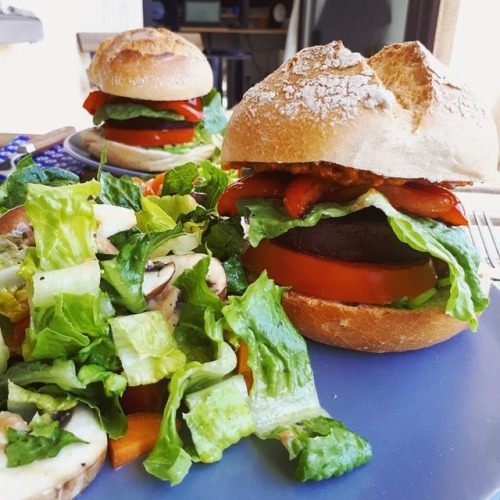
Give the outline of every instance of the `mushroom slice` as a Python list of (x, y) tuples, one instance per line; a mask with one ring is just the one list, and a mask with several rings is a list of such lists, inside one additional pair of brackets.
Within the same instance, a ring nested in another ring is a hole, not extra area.
[[(217, 259), (211, 256), (206, 280), (209, 286), (220, 298), (224, 299), (226, 295), (227, 283), (226, 274), (221, 262)], [(172, 283), (185, 270), (191, 268), (197, 264), (201, 259), (206, 257), (208, 255), (197, 253), (187, 253), (180, 255), (170, 255), (162, 257), (158, 257), (155, 261), (159, 262), (168, 263), (173, 262), (175, 265), (175, 272), (172, 278)]]
[(93, 207), (95, 217), (98, 223), (97, 233), (102, 237), (107, 238), (119, 232), (128, 230), (137, 225), (137, 221), (135, 213), (132, 209), (106, 204), (95, 204)]
[(166, 284), (168, 285), (156, 295), (148, 300), (148, 310), (159, 310), (165, 318), (172, 329), (174, 329), (179, 319), (180, 311), (178, 304), (181, 297), (181, 292), (176, 286)]
[(146, 268), (144, 275), (143, 286), (143, 292), (147, 300), (149, 300), (161, 293), (172, 279), (174, 275), (176, 268), (175, 264), (172, 262), (154, 262), (152, 266)]
[(0, 235), (17, 235), (21, 238), (23, 245), (34, 246), (35, 242), (33, 228), (24, 206), (21, 205), (10, 209), (0, 216)]
[(119, 251), (117, 247), (116, 246), (112, 244), (110, 240), (97, 233), (96, 236), (97, 248), (99, 253), (103, 254), (114, 255), (118, 255)]

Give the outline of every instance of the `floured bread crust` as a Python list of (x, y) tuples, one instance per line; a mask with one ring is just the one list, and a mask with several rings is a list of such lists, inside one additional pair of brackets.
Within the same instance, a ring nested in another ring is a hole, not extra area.
[(184, 100), (206, 95), (213, 88), (213, 74), (210, 64), (200, 49), (186, 39), (164, 28), (141, 28), (123, 32), (101, 43), (90, 65), (88, 74), (90, 83), (106, 93), (129, 98), (160, 101), (167, 100)]
[(465, 87), (451, 79), (446, 68), (419, 42), (409, 42), (388, 46), (369, 59), (350, 51), (338, 41), (330, 44), (303, 49), (265, 79), (246, 92), (242, 100), (234, 109), (225, 134), (221, 154), (222, 163), (241, 162), (284, 163), (327, 162), (369, 171), (381, 176), (414, 179), (426, 179), (432, 182), (458, 181), (472, 182), (492, 179), (496, 172), (498, 157), (498, 143), (495, 126), (491, 115)]

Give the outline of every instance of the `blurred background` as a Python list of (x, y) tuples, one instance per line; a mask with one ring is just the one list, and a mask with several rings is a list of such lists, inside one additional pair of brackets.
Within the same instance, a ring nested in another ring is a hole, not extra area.
[(38, 134), (60, 126), (73, 125), (78, 130), (92, 126), (91, 118), (81, 106), (90, 89), (86, 73), (94, 50), (101, 40), (117, 32), (144, 26), (165, 26), (191, 39), (204, 50), (212, 65), (217, 84), (224, 97), (224, 103), (228, 109), (238, 102), (243, 92), (274, 70), (287, 58), (303, 47), (339, 39), (349, 48), (368, 56), (387, 44), (407, 40), (419, 40), (476, 92), (493, 113), (500, 131), (500, 77), (498, 52), (500, 48), (500, 2), (491, 0), (71, 0), (0, 0), (0, 132)]

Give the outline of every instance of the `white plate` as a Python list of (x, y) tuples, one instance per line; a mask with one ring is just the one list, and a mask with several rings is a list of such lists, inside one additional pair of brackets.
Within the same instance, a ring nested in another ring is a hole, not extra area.
[[(98, 171), (100, 163), (90, 153), (82, 142), (80, 132), (76, 132), (70, 136), (65, 140), (63, 145), (66, 152), (74, 158), (79, 160), (84, 163), (89, 167)], [(111, 164), (103, 164), (102, 169), (111, 173), (117, 176), (127, 175), (134, 176), (140, 176), (151, 175), (151, 173), (122, 168)]]

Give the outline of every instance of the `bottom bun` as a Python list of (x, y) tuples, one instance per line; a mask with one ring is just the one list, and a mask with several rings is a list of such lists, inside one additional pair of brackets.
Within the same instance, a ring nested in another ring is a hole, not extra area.
[(113, 141), (106, 140), (101, 134), (99, 130), (94, 128), (80, 131), (81, 140), (92, 156), (100, 160), (103, 149), (106, 148), (107, 163), (126, 169), (153, 173), (166, 171), (189, 162), (197, 163), (210, 158), (213, 154), (215, 150), (215, 145), (202, 145), (196, 146), (183, 153), (173, 153), (159, 149), (151, 148), (144, 148), (127, 145)]
[(38, 460), (26, 465), (12, 468), (6, 468), (6, 456), (0, 452), (0, 485), (1, 489), (0, 498), (7, 500), (33, 499), (42, 500), (54, 499), (61, 500), (70, 500), (83, 491), (94, 479), (103, 466), (106, 457), (107, 447), (107, 434), (100, 426), (92, 411), (85, 407), (78, 407), (74, 411), (70, 420), (64, 428), (73, 433), (87, 443), (74, 443), (63, 448), (56, 457)]
[[(426, 306), (412, 310), (370, 305), (352, 305), (315, 298), (288, 289), (283, 295), (282, 304), (289, 318), (302, 335), (318, 342), (341, 348), (378, 353), (408, 351), (424, 348), (447, 340), (470, 326), (466, 322), (460, 321), (446, 314), (443, 303), (435, 301)], [(482, 280), (483, 289), (488, 290), (490, 282), (489, 277)]]

